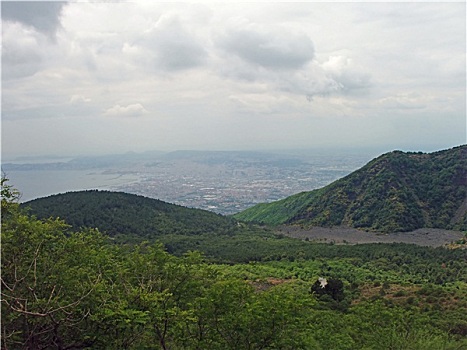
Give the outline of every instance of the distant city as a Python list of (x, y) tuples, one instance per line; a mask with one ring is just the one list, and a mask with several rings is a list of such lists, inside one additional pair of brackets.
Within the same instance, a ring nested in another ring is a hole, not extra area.
[(377, 155), (373, 153), (325, 152), (219, 152), (197, 151), (178, 151), (167, 153), (129, 153), (120, 155), (85, 157), (54, 161), (55, 160), (32, 161), (24, 159), (2, 164), (2, 170), (24, 195), (23, 201), (62, 192), (95, 188), (137, 194), (189, 207), (203, 209), (226, 215), (233, 214), (259, 203), (275, 201), (300, 192), (320, 188), (340, 178), (361, 167)]

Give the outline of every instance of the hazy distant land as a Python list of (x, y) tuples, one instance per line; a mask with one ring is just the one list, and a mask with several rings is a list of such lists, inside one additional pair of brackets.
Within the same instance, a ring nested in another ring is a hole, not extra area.
[(223, 214), (233, 214), (259, 203), (270, 202), (300, 192), (322, 187), (360, 167), (379, 153), (373, 151), (359, 152), (320, 150), (313, 151), (239, 152), (190, 151), (130, 153), (104, 156), (67, 158), (23, 158), (3, 163), (2, 170), (13, 185), (22, 192), (22, 202), (54, 194), (80, 190), (93, 189), (119, 191), (141, 195), (189, 207), (204, 209)]

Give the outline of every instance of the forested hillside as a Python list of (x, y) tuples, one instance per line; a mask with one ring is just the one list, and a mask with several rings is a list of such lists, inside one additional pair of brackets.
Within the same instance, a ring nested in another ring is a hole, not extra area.
[(59, 217), (72, 226), (75, 231), (83, 227), (96, 228), (114, 237), (124, 236), (128, 238), (132, 236), (138, 239), (152, 239), (156, 237), (170, 234), (181, 235), (220, 234), (233, 234), (237, 228), (236, 220), (207, 211), (196, 209), (188, 208), (141, 196), (119, 192), (115, 192), (91, 190), (60, 194), (38, 199), (24, 203), (24, 207), (29, 208), (31, 214), (43, 219), (51, 217)]
[(385, 154), (373, 160), (360, 169), (341, 179), (323, 188), (309, 192), (304, 192), (273, 203), (257, 205), (233, 216), (240, 220), (276, 225), (281, 224), (297, 224), (305, 226), (334, 226), (342, 225), (382, 232), (408, 231), (423, 227), (467, 230), (467, 145), (429, 154), (421, 153), (407, 153), (396, 151)]
[[(271, 350), (326, 349), (332, 350), (379, 349), (450, 350), (467, 348), (467, 250), (419, 247), (405, 244), (344, 246), (319, 244), (277, 236), (267, 230), (241, 225), (234, 235), (216, 234), (215, 230), (203, 235), (170, 234), (159, 236), (178, 256), (172, 255), (159, 243), (118, 244), (108, 236), (89, 228), (73, 230), (63, 221), (53, 218), (39, 220), (17, 205), (17, 192), (2, 181), (1, 244), (1, 330), (1, 347), (5, 349), (207, 349), (220, 350), (267, 349)], [(197, 245), (208, 254), (209, 259), (197, 252), (187, 252)]]

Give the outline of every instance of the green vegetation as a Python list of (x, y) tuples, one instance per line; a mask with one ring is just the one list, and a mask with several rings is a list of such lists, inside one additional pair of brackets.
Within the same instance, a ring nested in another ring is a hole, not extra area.
[(229, 235), (236, 231), (237, 225), (235, 220), (207, 211), (188, 208), (141, 196), (119, 192), (113, 192), (93, 190), (89, 191), (71, 192), (37, 199), (23, 204), (37, 217), (43, 219), (51, 217), (58, 217), (66, 221), (76, 231), (84, 227), (96, 228), (117, 239), (122, 238), (130, 240), (152, 239), (156, 237), (170, 234), (181, 235), (197, 235), (202, 234)]
[[(192, 231), (189, 220), (183, 221), (187, 231), (156, 230), (154, 236), (143, 230), (135, 233), (119, 231), (117, 241), (113, 230), (107, 235), (93, 228), (74, 228), (49, 214), (39, 219), (17, 204), (17, 192), (2, 181), (1, 318), (1, 347), (5, 349), (248, 349), (467, 349), (467, 251), (429, 248), (402, 244), (374, 244), (353, 246), (309, 243), (278, 236), (263, 228), (236, 223), (230, 219), (219, 224), (220, 231)], [(114, 195), (100, 192), (78, 194), (84, 198)], [(324, 278), (329, 285), (321, 290), (319, 278)], [(203, 225), (217, 217), (202, 213), (207, 219)], [(99, 217), (98, 206), (96, 212), (87, 218)], [(149, 238), (153, 242), (140, 242)]]
[(417, 153), (405, 153), (397, 151), (382, 155), (355, 172), (319, 190), (301, 193), (273, 203), (257, 205), (233, 216), (240, 220), (274, 225), (281, 224), (297, 224), (305, 226), (337, 226), (342, 225), (382, 232), (410, 231), (421, 227), (467, 230), (467, 146), (463, 145), (452, 149), (429, 154)]
[[(224, 263), (247, 263), (253, 261), (294, 261), (298, 259), (314, 260), (319, 259), (354, 259), (354, 266), (359, 262), (363, 264), (384, 258), (394, 271), (413, 271), (414, 266), (420, 269), (420, 273), (412, 275), (407, 281), (416, 282), (454, 281), (459, 278), (457, 274), (459, 267), (454, 263), (452, 272), (449, 264), (442, 268), (448, 261), (460, 261), (465, 255), (462, 250), (448, 250), (441, 248), (430, 249), (404, 244), (370, 244), (351, 246), (346, 245), (312, 244), (274, 234), (270, 230), (253, 225), (237, 223), (234, 219), (201, 210), (190, 209), (135, 195), (102, 191), (84, 191), (51, 196), (25, 203), (24, 208), (39, 219), (48, 220), (58, 217), (71, 225), (70, 230), (79, 232), (83, 229), (93, 228), (103, 233), (116, 243), (138, 244), (144, 241), (163, 243), (167, 252), (180, 257), (190, 251), (199, 251), (213, 262)], [(374, 270), (380, 270), (379, 264)]]

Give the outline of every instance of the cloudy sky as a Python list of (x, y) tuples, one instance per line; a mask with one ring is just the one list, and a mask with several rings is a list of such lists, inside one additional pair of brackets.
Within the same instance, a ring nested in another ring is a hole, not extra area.
[(2, 2), (2, 156), (7, 158), (19, 155), (116, 153), (131, 151), (192, 149), (219, 150), (315, 148), (337, 146), (430, 151), (466, 143), (466, 2), (443, 3), (315, 2), (274, 2), (242, 3), (190, 2), (178, 4), (148, 1), (118, 2)]

